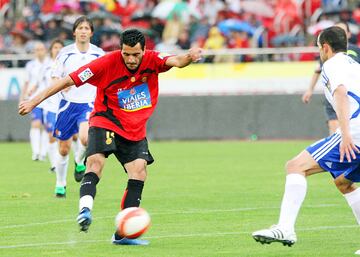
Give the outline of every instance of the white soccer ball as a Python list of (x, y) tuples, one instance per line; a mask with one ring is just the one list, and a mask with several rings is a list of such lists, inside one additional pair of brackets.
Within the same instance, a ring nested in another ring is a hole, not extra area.
[(131, 207), (123, 210), (118, 213), (115, 220), (116, 231), (120, 236), (133, 239), (139, 237), (146, 232), (150, 225), (151, 220), (149, 215), (145, 209), (138, 207)]

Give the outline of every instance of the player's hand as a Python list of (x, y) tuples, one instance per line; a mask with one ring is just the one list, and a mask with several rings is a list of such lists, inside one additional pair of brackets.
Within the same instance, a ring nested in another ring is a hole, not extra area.
[(202, 56), (202, 54), (203, 50), (201, 48), (196, 47), (189, 49), (188, 55), (189, 54), (192, 60), (192, 62), (197, 62), (201, 60)]
[(342, 162), (344, 161), (344, 157), (346, 157), (347, 161), (350, 162), (351, 162), (352, 158), (354, 161), (356, 158), (356, 154), (354, 153), (360, 153), (359, 149), (357, 147), (353, 142), (352, 137), (348, 134), (346, 135), (342, 135), (342, 139), (340, 145), (340, 150), (339, 148), (340, 154), (340, 162)]
[(27, 101), (23, 101), (19, 103), (18, 112), (21, 115), (25, 115), (32, 111), (33, 110), (35, 106), (32, 102), (31, 100)]
[(310, 102), (312, 96), (312, 92), (309, 90), (308, 90), (303, 94), (302, 98), (302, 102), (306, 104)]

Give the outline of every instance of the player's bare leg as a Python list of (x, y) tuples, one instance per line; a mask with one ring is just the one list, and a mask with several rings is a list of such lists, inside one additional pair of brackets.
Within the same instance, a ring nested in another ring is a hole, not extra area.
[(287, 176), (286, 177), (285, 190), (282, 201), (279, 220), (277, 224), (272, 226), (268, 229), (256, 231), (252, 234), (253, 237), (257, 242), (269, 244), (273, 242), (279, 242), (285, 245), (292, 246), (297, 240), (295, 229), (295, 223), (301, 206), (306, 195), (307, 185), (306, 176), (307, 176), (324, 171), (322, 169), (307, 151), (302, 151), (298, 156), (287, 162), (286, 167)]

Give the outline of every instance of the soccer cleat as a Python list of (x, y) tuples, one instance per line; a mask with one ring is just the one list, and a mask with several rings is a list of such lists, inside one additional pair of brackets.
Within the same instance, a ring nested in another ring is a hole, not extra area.
[(252, 232), (252, 236), (255, 240), (255, 241), (259, 242), (262, 244), (269, 244), (275, 242), (279, 242), (283, 244), (284, 246), (288, 246), (291, 247), (298, 240), (294, 231), (288, 231), (281, 228), (277, 225), (273, 225), (268, 229), (260, 230), (253, 233)]
[(85, 232), (87, 232), (89, 227), (92, 222), (92, 220), (91, 213), (89, 208), (84, 207), (80, 212), (77, 218), (77, 221), (80, 227), (80, 231)]
[(119, 245), (148, 245), (151, 243), (147, 240), (139, 239), (131, 239), (124, 237), (120, 239), (116, 239), (116, 237), (114, 233), (111, 240), (112, 244)]
[(82, 164), (77, 164), (75, 161), (75, 165), (74, 176), (76, 182), (81, 182), (82, 179), (84, 175), (86, 168), (86, 166)]
[(65, 198), (66, 196), (66, 187), (57, 186), (55, 189), (55, 196), (58, 198)]
[(32, 160), (35, 161), (39, 161), (39, 155), (37, 154), (32, 154)]
[(49, 170), (50, 173), (55, 173), (56, 169), (55, 167), (50, 167)]

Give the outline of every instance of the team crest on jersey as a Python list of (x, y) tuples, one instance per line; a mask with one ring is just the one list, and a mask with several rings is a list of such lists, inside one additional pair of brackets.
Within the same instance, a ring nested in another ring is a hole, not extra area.
[(79, 79), (83, 82), (87, 81), (90, 78), (94, 75), (90, 69), (91, 68), (88, 68), (86, 69), (80, 73), (78, 75)]
[(142, 84), (134, 87), (128, 90), (124, 90), (120, 91), (117, 92), (118, 98), (118, 102), (121, 109), (128, 112), (137, 111), (145, 108), (149, 108), (152, 106), (150, 93), (147, 82)]

